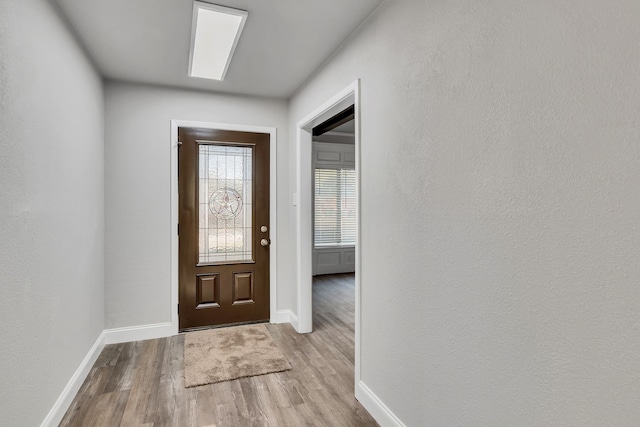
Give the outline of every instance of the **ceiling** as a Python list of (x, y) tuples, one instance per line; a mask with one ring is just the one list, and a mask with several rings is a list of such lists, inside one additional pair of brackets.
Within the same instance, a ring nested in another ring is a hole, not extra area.
[(315, 136), (313, 140), (320, 142), (325, 142), (345, 144), (355, 144), (355, 119), (345, 123), (319, 136)]
[(191, 30), (192, 0), (54, 0), (103, 75), (109, 79), (256, 96), (289, 97), (372, 12), (383, 0), (221, 0), (214, 3), (248, 11), (249, 15), (224, 82), (187, 77)]
[(330, 131), (336, 133), (336, 132), (340, 133), (355, 134), (355, 120), (351, 120), (339, 126), (338, 126)]

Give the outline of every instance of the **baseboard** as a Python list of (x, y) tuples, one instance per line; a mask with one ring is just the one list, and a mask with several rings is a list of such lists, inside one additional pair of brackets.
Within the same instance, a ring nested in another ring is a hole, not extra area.
[(297, 332), (298, 329), (298, 318), (296, 314), (291, 311), (289, 311), (289, 322)]
[(53, 427), (59, 424), (72, 402), (105, 345), (126, 342), (166, 337), (174, 334), (172, 324), (168, 322), (163, 323), (111, 329), (107, 329), (102, 332), (69, 381), (42, 423), (40, 427)]
[(374, 394), (362, 381), (358, 381), (355, 393), (357, 399), (380, 425), (384, 427), (388, 426), (391, 427), (406, 427), (404, 423), (381, 401), (379, 397)]
[(289, 316), (290, 310), (277, 310), (271, 317), (270, 322), (274, 324), (287, 323), (289, 322)]
[(60, 395), (40, 426), (43, 427), (53, 427), (58, 426), (72, 402), (101, 352), (105, 344), (105, 332), (103, 331), (100, 335), (68, 382)]
[(313, 276), (320, 275), (334, 274), (353, 273), (355, 272), (355, 267), (354, 263), (349, 265), (338, 265), (320, 266), (316, 266), (313, 270)]
[(286, 309), (287, 310), (278, 310), (275, 314), (271, 319), (271, 323), (289, 323), (297, 330), (298, 319), (295, 313), (290, 310)]
[(107, 329), (104, 332), (105, 339), (104, 344), (112, 344), (161, 338), (175, 335), (174, 329), (170, 321), (165, 323), (161, 323), (119, 328)]

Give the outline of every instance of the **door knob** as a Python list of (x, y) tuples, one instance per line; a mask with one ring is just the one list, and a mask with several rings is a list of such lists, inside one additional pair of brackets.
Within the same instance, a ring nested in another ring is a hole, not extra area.
[(271, 242), (267, 239), (263, 238), (260, 242), (261, 246), (265, 247), (269, 245), (270, 243)]

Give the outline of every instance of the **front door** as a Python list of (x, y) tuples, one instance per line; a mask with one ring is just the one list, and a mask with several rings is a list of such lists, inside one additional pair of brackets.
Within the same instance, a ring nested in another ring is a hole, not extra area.
[(200, 128), (179, 128), (178, 136), (180, 142), (178, 166), (179, 194), (179, 329), (269, 320), (269, 176), (269, 134), (216, 130)]

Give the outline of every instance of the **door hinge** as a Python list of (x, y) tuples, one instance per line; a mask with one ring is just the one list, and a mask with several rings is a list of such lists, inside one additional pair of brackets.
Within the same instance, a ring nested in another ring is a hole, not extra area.
[(177, 225), (177, 235), (179, 235), (179, 222)]
[(177, 311), (178, 315), (180, 310), (179, 309), (179, 304), (177, 304)]

